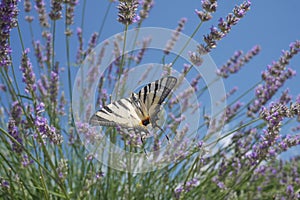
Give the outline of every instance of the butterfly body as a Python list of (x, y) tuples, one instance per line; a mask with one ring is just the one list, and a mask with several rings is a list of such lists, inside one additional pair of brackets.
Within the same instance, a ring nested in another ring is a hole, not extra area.
[(105, 106), (101, 109), (96, 112), (90, 119), (90, 125), (111, 126), (115, 127), (118, 126), (125, 128), (131, 128), (135, 129), (149, 133), (147, 127), (151, 124), (153, 128), (157, 127), (161, 129), (156, 122), (158, 119), (158, 114), (164, 101), (170, 93), (173, 88), (175, 87), (177, 80), (175, 77), (169, 76), (151, 83), (150, 83), (145, 86), (137, 93), (132, 93), (129, 98), (124, 98), (111, 103)]

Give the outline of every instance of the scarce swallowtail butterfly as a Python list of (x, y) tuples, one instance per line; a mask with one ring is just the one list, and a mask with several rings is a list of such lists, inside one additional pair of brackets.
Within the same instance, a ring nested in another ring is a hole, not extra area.
[(98, 125), (103, 126), (108, 126), (135, 129), (142, 132), (149, 134), (147, 127), (150, 123), (154, 129), (156, 127), (163, 131), (162, 128), (157, 125), (158, 113), (165, 100), (175, 86), (177, 81), (176, 77), (168, 76), (154, 82), (150, 83), (143, 87), (140, 91), (136, 93), (132, 93), (129, 98), (123, 98), (105, 106), (101, 109), (96, 112), (90, 119), (89, 124), (96, 126)]

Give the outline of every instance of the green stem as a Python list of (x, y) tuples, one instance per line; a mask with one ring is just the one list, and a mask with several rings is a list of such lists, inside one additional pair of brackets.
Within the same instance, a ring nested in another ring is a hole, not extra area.
[(85, 14), (86, 4), (86, 0), (84, 0), (83, 3), (82, 12), (81, 17), (82, 15), (81, 25), (80, 26), (83, 31), (84, 25), (84, 20)]
[(111, 1), (110, 1), (106, 9), (103, 19), (98, 32), (98, 41), (101, 35), (106, 21), (108, 16), (108, 14), (110, 10), (111, 6), (113, 2)]
[(193, 38), (196, 34), (200, 28), (203, 22), (201, 21), (193, 32), (191, 36), (190, 36), (188, 40), (183, 47), (176, 56), (172, 63), (173, 66), (175, 63), (181, 55), (188, 45)]
[[(55, 176), (52, 175), (39, 161), (39, 160), (34, 157), (27, 149), (23, 147), (23, 145), (19, 143), (19, 142), (3, 129), (0, 126), (0, 132), (1, 132), (7, 136), (11, 141), (22, 148), (27, 154), (30, 158), (34, 160), (41, 168), (42, 169), (49, 174), (49, 175), (60, 187), (64, 194), (66, 198), (66, 199), (70, 199), (69, 198), (62, 183), (59, 178), (58, 173), (57, 175), (56, 169), (51, 160), (51, 158), (47, 151), (44, 143), (42, 141), (41, 143), (43, 151), (45, 155), (45, 159), (48, 159), (49, 165), (50, 163), (51, 168), (55, 175)], [(41, 136), (38, 131), (38, 137), (41, 141), (42, 140)]]
[(122, 74), (123, 72), (123, 66), (125, 65), (124, 61), (125, 63), (125, 53), (126, 43), (127, 37), (128, 25), (126, 24), (124, 31), (124, 39), (122, 51), (121, 61), (120, 65), (119, 74), (119, 79)]

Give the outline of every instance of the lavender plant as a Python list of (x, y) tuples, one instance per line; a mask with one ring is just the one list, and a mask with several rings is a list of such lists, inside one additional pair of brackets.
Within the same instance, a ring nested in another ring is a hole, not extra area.
[[(157, 52), (148, 48), (153, 41), (153, 35), (149, 34), (139, 41), (140, 28), (147, 25), (147, 20), (151, 19), (153, 9), (160, 4), (151, 0), (136, 0), (102, 1), (98, 6), (107, 5), (106, 11), (100, 14), (99, 20), (87, 8), (90, 1), (64, 0), (53, 0), (49, 2), (41, 0), (29, 1), (0, 0), (0, 59), (0, 197), (6, 199), (210, 199), (300, 199), (300, 155), (290, 156), (287, 160), (283, 155), (300, 146), (300, 94), (293, 98), (287, 86), (288, 80), (296, 78), (296, 69), (288, 66), (298, 55), (300, 48), (300, 41), (295, 38), (278, 59), (265, 67), (258, 82), (254, 82), (244, 91), (239, 91), (238, 87), (229, 88), (219, 102), (209, 102), (205, 100), (209, 95), (211, 85), (220, 80), (229, 80), (234, 76), (238, 76), (263, 50), (260, 45), (255, 45), (245, 53), (239, 49), (214, 72), (216, 79), (208, 83), (195, 69), (203, 66), (209, 53), (213, 54), (219, 45), (251, 11), (251, 2), (247, 0), (232, 8), (231, 12), (214, 21), (219, 8), (217, 0), (201, 0), (191, 19), (182, 15), (176, 28), (176, 21), (172, 22), (174, 29), (167, 39), (162, 37), (164, 46)], [(178, 84), (175, 89), (178, 95), (171, 95), (158, 118), (163, 120), (163, 132), (142, 141), (139, 132), (118, 127), (99, 128), (90, 126), (88, 122), (94, 108), (99, 109), (112, 102), (114, 96), (118, 99), (125, 97), (128, 92), (126, 87), (132, 80), (131, 73), (137, 73), (139, 83), (148, 78), (157, 70), (154, 61), (161, 65), (160, 77), (172, 74), (177, 76)], [(126, 156), (125, 161), (115, 168), (101, 161), (106, 160), (110, 163), (124, 159), (121, 154), (117, 158), (110, 154), (113, 144), (123, 151), (144, 156), (149, 152), (154, 152), (148, 161), (155, 164), (156, 168), (140, 173), (133, 173), (129, 170), (116, 170), (122, 167), (129, 169), (135, 168), (133, 158)], [(173, 55), (178, 44), (183, 41), (182, 33), (189, 24), (190, 19), (193, 23), (193, 30), (177, 55)], [(123, 34), (114, 36), (113, 42), (103, 40), (111, 27), (120, 27)], [(221, 118), (212, 115), (211, 107), (226, 103), (226, 106), (220, 112)], [(129, 33), (131, 29), (136, 30), (134, 42), (130, 44)], [(109, 65), (100, 73), (99, 69), (105, 62), (109, 54)], [(198, 44), (195, 49), (188, 49), (191, 40), (196, 40)], [(197, 115), (197, 124), (192, 121), (186, 122), (189, 117)], [(93, 105), (85, 100), (95, 95)], [(81, 96), (73, 98), (76, 91), (80, 91)], [(186, 80), (190, 87), (182, 88)], [(76, 99), (78, 108), (74, 108), (73, 104)], [(185, 136), (192, 130), (192, 137)], [(86, 80), (80, 72), (86, 72)], [(129, 44), (131, 49), (138, 49), (127, 52)], [(159, 152), (164, 149), (163, 159)], [(187, 55), (187, 61), (180, 58)], [(99, 151), (104, 146), (107, 151)], [(103, 45), (97, 46), (102, 39)], [(96, 82), (96, 89), (91, 93)], [(92, 34), (88, 35), (92, 26)], [(166, 134), (171, 141), (165, 139)], [(96, 147), (94, 151), (89, 147)], [(196, 124), (196, 129), (191, 128)]]

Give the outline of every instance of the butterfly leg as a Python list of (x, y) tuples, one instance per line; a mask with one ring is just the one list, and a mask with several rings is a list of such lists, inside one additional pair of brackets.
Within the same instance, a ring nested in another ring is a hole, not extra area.
[[(144, 148), (143, 146), (144, 152), (148, 160), (148, 155), (146, 150), (145, 147)], [(144, 136), (141, 136), (141, 141), (143, 145), (144, 146), (145, 142), (144, 144)]]

